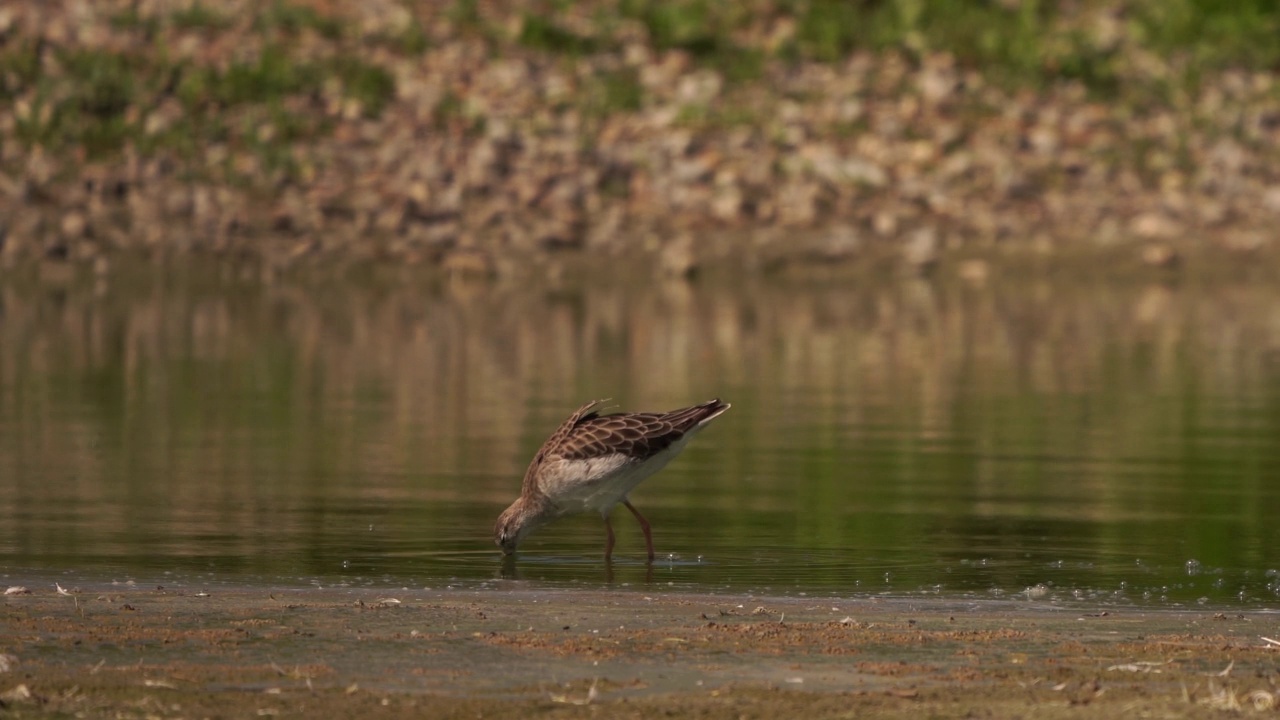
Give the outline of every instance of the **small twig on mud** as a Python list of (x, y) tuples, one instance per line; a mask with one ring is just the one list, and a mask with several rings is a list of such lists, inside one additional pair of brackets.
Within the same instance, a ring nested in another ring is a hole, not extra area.
[(1209, 689), (1211, 695), (1200, 702), (1216, 709), (1237, 711), (1242, 709), (1238, 699), (1233, 692), (1225, 688), (1218, 687), (1214, 681), (1210, 680)]
[(583, 706), (588, 705), (599, 698), (599, 694), (597, 688), (598, 678), (592, 680), (593, 681), (584, 699), (580, 700), (569, 698), (567, 694), (550, 694), (550, 698), (553, 702)]
[(1215, 682), (1210, 680), (1210, 696), (1200, 702), (1216, 709), (1223, 710), (1240, 711), (1243, 707), (1241, 699), (1253, 707), (1255, 711), (1262, 712), (1274, 709), (1277, 704), (1276, 695), (1266, 690), (1255, 690), (1238, 697), (1234, 690), (1226, 687), (1219, 688)]
[(1234, 665), (1234, 660), (1231, 660), (1226, 668), (1215, 675), (1218, 677), (1228, 677)]
[(283, 677), (287, 677), (291, 679), (304, 681), (309, 691), (314, 692), (314, 688), (312, 684), (312, 676), (308, 673), (304, 673), (299, 666), (295, 665), (295, 668), (291, 671), (286, 671), (273, 661), (269, 664), (276, 673)]
[(1266, 644), (1263, 646), (1269, 649), (1280, 649), (1280, 640), (1270, 638), (1263, 636), (1259, 636)]
[(103, 658), (94, 666), (89, 670), (89, 675), (96, 675), (105, 664), (105, 658)]
[(1149, 672), (1158, 673), (1162, 671), (1156, 668), (1173, 663), (1173, 659), (1160, 662), (1148, 661), (1140, 661), (1128, 663), (1112, 665), (1106, 668), (1109, 671), (1115, 670), (1131, 672)]

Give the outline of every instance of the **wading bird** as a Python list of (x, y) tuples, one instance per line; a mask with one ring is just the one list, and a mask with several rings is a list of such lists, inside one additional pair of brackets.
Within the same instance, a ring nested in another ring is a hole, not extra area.
[(628, 500), (628, 493), (644, 480), (661, 469), (684, 448), (691, 437), (731, 406), (716, 399), (702, 404), (665, 413), (621, 413), (602, 415), (592, 410), (604, 400), (590, 401), (571, 414), (539, 449), (525, 473), (520, 497), (499, 516), (494, 531), (495, 541), (506, 555), (513, 554), (524, 538), (539, 527), (563, 516), (594, 510), (602, 515), (607, 533), (605, 559), (610, 560), (615, 540), (609, 516), (615, 504), (622, 503), (637, 519), (644, 534), (649, 562), (655, 557), (650, 524)]

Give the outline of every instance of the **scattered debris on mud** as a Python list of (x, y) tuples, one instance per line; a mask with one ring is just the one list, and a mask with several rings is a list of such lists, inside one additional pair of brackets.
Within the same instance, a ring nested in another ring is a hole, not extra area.
[(602, 705), (612, 717), (646, 717), (659, 710), (703, 717), (845, 717), (850, 713), (895, 717), (1034, 714), (1038, 717), (1215, 716), (1225, 710), (1248, 714), (1273, 712), (1280, 687), (1272, 617), (1264, 613), (1091, 608), (1031, 602), (916, 600), (868, 597), (827, 600), (768, 597), (769, 614), (724, 608), (759, 606), (758, 598), (604, 592), (396, 591), (396, 603), (373, 591), (240, 589), (207, 594), (160, 589), (59, 596), (55, 590), (5, 597), (0, 662), (0, 706), (12, 717), (58, 714), (185, 716), (324, 713), (332, 717), (388, 716), (429, 709), (438, 718), (523, 713), (553, 708), (565, 717), (589, 717)]

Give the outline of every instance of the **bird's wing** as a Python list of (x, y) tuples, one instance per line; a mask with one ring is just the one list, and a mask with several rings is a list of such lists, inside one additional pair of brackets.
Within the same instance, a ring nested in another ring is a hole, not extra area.
[(566, 459), (586, 459), (608, 455), (621, 454), (638, 461), (644, 460), (664, 450), (691, 431), (728, 409), (728, 405), (716, 399), (706, 403), (665, 413), (623, 413), (582, 419), (562, 438), (552, 453)]

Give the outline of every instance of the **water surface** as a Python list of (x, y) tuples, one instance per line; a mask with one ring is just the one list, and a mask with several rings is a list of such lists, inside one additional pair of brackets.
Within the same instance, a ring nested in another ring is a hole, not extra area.
[[(211, 277), (194, 270), (82, 285), (15, 281), (0, 286), (0, 582), (105, 581), (407, 586), (524, 584), (821, 595), (888, 594), (1069, 599), (1111, 603), (1276, 605), (1280, 598), (1280, 291), (1260, 283), (1212, 286), (1026, 281), (975, 287), (901, 279), (876, 284), (772, 278), (741, 283), (562, 282), (547, 286), (343, 280), (274, 285)], [(570, 518), (535, 535), (514, 564), (501, 562), (489, 534), (495, 517), (516, 496), (524, 467), (545, 436), (579, 403), (602, 396), (627, 409), (669, 409), (721, 396), (734, 406), (631, 498), (653, 523), (660, 561), (646, 568), (640, 531), (625, 510), (614, 514), (619, 543), (612, 567), (601, 562), (605, 530), (597, 517)]]

